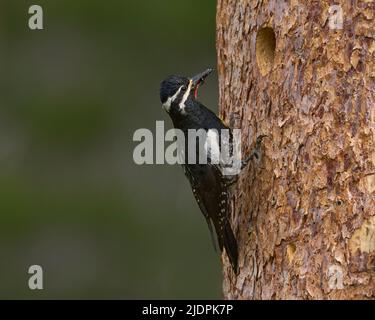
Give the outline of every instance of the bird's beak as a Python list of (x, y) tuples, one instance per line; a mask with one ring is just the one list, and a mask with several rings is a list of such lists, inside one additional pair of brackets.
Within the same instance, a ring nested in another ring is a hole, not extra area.
[(210, 68), (208, 68), (208, 69), (196, 75), (191, 78), (192, 83), (192, 87), (194, 91), (194, 95), (196, 99), (197, 98), (198, 90), (199, 86), (204, 83), (205, 78), (214, 70)]
[(206, 70), (205, 71), (200, 73), (196, 75), (191, 78), (194, 87), (204, 82), (205, 78), (214, 70), (210, 68)]

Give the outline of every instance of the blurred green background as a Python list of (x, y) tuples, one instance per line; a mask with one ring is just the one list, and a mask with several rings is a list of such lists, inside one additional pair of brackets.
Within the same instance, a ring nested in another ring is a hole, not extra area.
[[(134, 165), (132, 133), (139, 128), (148, 128), (155, 131), (155, 120), (166, 120), (166, 130), (172, 126), (159, 101), (159, 87), (161, 80), (171, 73), (192, 75), (207, 68), (216, 66), (215, 41), (215, 0), (112, 1), (76, 0), (44, 1), (0, 0), (0, 280), (0, 298), (221, 298), (221, 273), (219, 256), (214, 251), (207, 227), (180, 167), (165, 165)], [(28, 290), (28, 267), (34, 264), (42, 265), (44, 272), (44, 291)], [(44, 30), (34, 32), (28, 28), (28, 9), (31, 4), (41, 5), (44, 11)], [(200, 95), (204, 103), (217, 112), (217, 82), (215, 74), (206, 83)]]

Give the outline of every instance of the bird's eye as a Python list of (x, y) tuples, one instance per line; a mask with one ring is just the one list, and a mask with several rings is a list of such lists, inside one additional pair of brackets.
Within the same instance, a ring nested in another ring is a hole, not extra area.
[(186, 91), (187, 90), (187, 86), (185, 84), (183, 87), (182, 85), (181, 91)]

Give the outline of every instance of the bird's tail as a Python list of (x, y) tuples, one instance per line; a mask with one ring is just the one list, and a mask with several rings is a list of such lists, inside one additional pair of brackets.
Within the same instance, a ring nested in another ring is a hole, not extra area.
[(222, 243), (225, 248), (228, 257), (233, 269), (236, 275), (238, 272), (238, 248), (236, 239), (233, 232), (230, 224), (229, 221), (225, 224), (223, 235), (223, 243)]

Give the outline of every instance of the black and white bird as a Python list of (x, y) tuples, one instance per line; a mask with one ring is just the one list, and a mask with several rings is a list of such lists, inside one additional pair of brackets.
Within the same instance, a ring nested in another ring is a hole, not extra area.
[[(206, 220), (213, 239), (213, 226), (215, 230), (220, 250), (224, 248), (235, 273), (238, 269), (238, 248), (236, 238), (230, 223), (231, 216), (229, 187), (233, 180), (233, 176), (223, 175), (223, 163), (219, 160), (222, 144), (220, 132), (224, 131), (229, 132), (229, 149), (233, 152), (232, 139), (232, 130), (214, 113), (197, 100), (198, 88), (212, 71), (212, 68), (207, 70), (191, 78), (175, 75), (168, 76), (161, 84), (160, 97), (162, 105), (169, 115), (175, 128), (181, 130), (185, 137), (185, 146), (183, 155), (184, 161), (183, 167), (197, 202)], [(201, 130), (205, 131), (203, 147), (197, 142), (195, 150), (190, 151), (188, 144), (188, 130)], [(199, 163), (200, 152), (204, 152), (207, 159), (206, 163)], [(188, 158), (192, 156), (191, 152), (195, 154), (196, 163), (191, 163)], [(247, 164), (251, 157), (242, 162), (242, 167)]]

